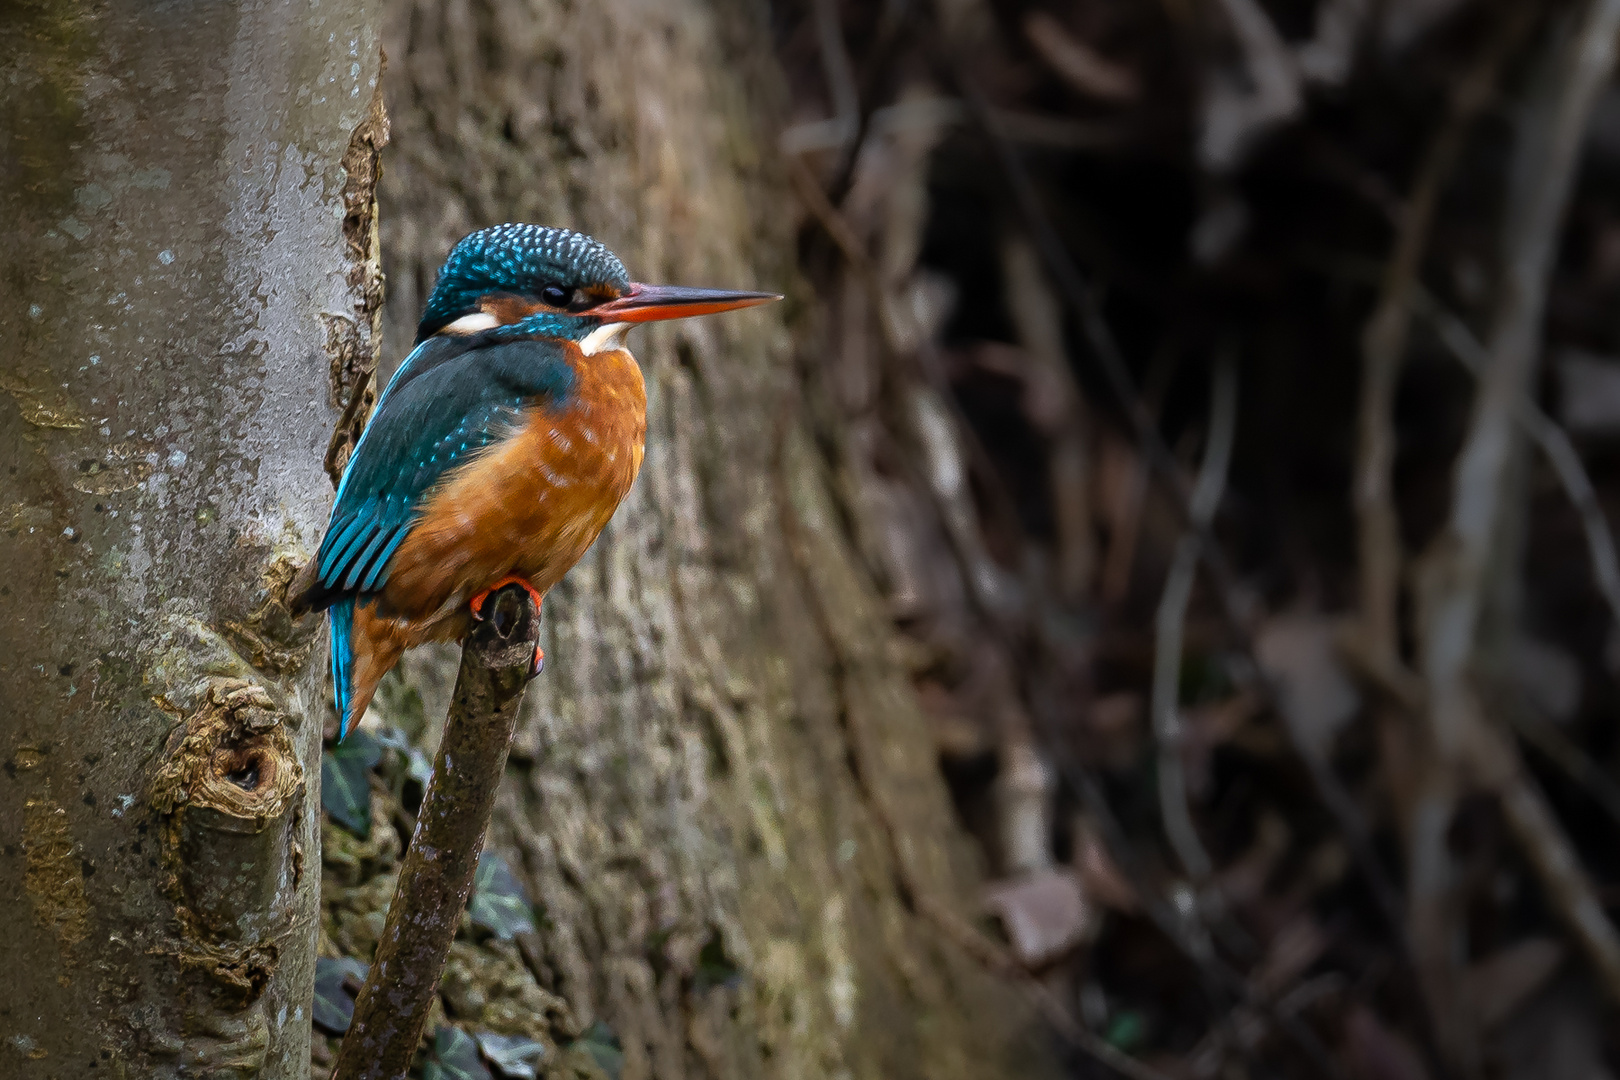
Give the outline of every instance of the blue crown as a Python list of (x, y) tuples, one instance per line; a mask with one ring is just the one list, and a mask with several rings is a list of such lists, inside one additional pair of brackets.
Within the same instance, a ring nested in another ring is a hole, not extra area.
[(573, 230), (520, 223), (509, 223), (473, 232), (456, 244), (444, 263), (419, 323), (418, 341), (423, 340), (453, 320), (476, 309), (479, 298), (490, 293), (505, 292), (533, 295), (546, 285), (555, 284), (567, 288), (607, 287), (621, 294), (630, 288), (629, 274), (617, 256), (597, 240)]

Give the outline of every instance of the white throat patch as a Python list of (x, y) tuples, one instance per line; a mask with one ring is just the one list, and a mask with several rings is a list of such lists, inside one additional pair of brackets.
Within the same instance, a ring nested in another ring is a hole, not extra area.
[(460, 335), (471, 334), (494, 328), (501, 325), (500, 321), (494, 314), (486, 312), (476, 312), (461, 317), (442, 327), (439, 333), (446, 333)]
[(592, 356), (602, 352), (624, 348), (624, 336), (633, 324), (621, 322), (603, 324), (581, 340), (579, 344), (582, 353), (587, 356)]

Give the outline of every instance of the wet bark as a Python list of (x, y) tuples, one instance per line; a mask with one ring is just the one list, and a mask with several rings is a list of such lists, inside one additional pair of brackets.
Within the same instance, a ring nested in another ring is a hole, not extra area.
[(376, 146), (381, 140), (374, 13), (367, 0), (331, 0), (318, 6), (245, 1), (204, 5), (27, 2), (0, 7), (0, 312), (0, 646), (0, 902), (9, 918), (0, 942), (0, 1075), (15, 1077), (305, 1077), (318, 893), (316, 783), (323, 712), (315, 627), (294, 627), (281, 603), (287, 581), (317, 537), (332, 491), (321, 460), (356, 372), (370, 362), (378, 276), (370, 244)]
[[(389, 355), (397, 361), (443, 254), (466, 230), (511, 219), (570, 225), (613, 246), (639, 280), (782, 290), (794, 295), (777, 308), (638, 331), (631, 343), (648, 377), (650, 425), (646, 463), (631, 495), (593, 550), (546, 601), (542, 633), (548, 666), (526, 695), (488, 843), (516, 869), (540, 909), (539, 930), (514, 942), (460, 940), (452, 950), (443, 990), (446, 1020), (546, 1041), (548, 1075), (597, 1074), (575, 1040), (599, 1022), (623, 1044), (623, 1077), (994, 1077), (1046, 1075), (1048, 1045), (1019, 994), (986, 972), (941, 926), (971, 926), (980, 865), (955, 820), (884, 602), (856, 558), (845, 504), (805, 403), (807, 379), (826, 360), (813, 305), (794, 272), (795, 202), (773, 149), (781, 90), (762, 9), (726, 0), (537, 5), (484, 0), (466, 4), (396, 3), (390, 13), (388, 93), (396, 133), (382, 188), (384, 249), (390, 262)], [(358, 845), (329, 828), (327, 947), (368, 958), (392, 875), (390, 844)], [(455, 660), (449, 651), (416, 653), (378, 700), (383, 718), (434, 742)]]

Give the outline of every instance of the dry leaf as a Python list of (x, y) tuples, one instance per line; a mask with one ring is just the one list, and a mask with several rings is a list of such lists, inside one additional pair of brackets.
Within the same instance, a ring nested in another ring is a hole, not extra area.
[(1001, 920), (1015, 954), (1024, 965), (1035, 967), (1055, 959), (1071, 949), (1090, 940), (1098, 927), (1097, 911), (1086, 896), (1079, 875), (1065, 869), (1039, 872), (991, 884), (986, 888), (985, 906)]

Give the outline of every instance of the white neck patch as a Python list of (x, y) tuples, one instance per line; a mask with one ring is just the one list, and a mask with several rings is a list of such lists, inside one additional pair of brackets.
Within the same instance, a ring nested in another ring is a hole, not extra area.
[(633, 324), (622, 322), (606, 323), (597, 328), (580, 341), (579, 345), (582, 353), (587, 356), (592, 356), (602, 352), (624, 348), (624, 336)]
[(477, 312), (460, 317), (440, 329), (439, 333), (446, 333), (460, 335), (472, 334), (497, 327), (502, 325), (499, 319), (493, 314), (486, 312)]

